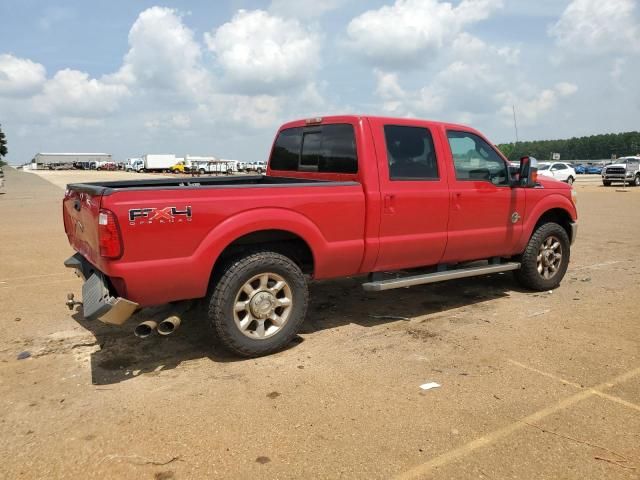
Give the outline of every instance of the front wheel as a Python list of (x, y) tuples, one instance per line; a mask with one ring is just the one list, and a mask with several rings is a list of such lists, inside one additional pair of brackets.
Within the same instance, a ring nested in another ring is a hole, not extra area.
[(632, 185), (638, 187), (636, 186), (640, 186), (640, 174), (637, 174), (634, 178)]
[(275, 352), (289, 344), (298, 331), (304, 320), (308, 301), (308, 291), (305, 278), (299, 267), (288, 257), (272, 251), (262, 251), (237, 258), (226, 265), (225, 272), (217, 282), (210, 297), (208, 315), (218, 337), (226, 348), (239, 355), (247, 357), (255, 357)]
[(563, 227), (555, 223), (545, 223), (537, 228), (531, 237), (520, 259), (521, 268), (515, 272), (517, 280), (524, 286), (533, 290), (541, 291), (553, 289), (559, 285), (565, 275), (570, 259), (570, 240)]
[(611, 186), (611, 181), (609, 181), (603, 180), (603, 186)]

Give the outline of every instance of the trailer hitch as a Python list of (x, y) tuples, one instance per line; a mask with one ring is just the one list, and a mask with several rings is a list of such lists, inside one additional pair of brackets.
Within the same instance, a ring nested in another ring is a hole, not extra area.
[(72, 293), (68, 293), (67, 296), (67, 300), (65, 303), (69, 310), (73, 310), (75, 306), (82, 306), (83, 304), (84, 303), (80, 302), (74, 300), (74, 294)]

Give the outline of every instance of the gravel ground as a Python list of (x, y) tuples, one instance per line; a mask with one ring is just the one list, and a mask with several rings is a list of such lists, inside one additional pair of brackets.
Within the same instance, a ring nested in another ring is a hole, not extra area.
[[(33, 174), (5, 168), (7, 185), (0, 197), (0, 449), (3, 460), (0, 478), (125, 478), (140, 479), (231, 478), (528, 478), (631, 479), (640, 475), (640, 333), (638, 310), (640, 270), (640, 189), (603, 188), (597, 178), (580, 176), (576, 186), (579, 195), (580, 229), (570, 268), (561, 287), (546, 294), (520, 290), (508, 274), (371, 294), (362, 292), (358, 278), (312, 283), (309, 316), (300, 337), (287, 351), (255, 360), (235, 359), (214, 345), (202, 319), (193, 314), (174, 336), (139, 340), (132, 335), (134, 320), (121, 329), (87, 321), (64, 306), (67, 292), (80, 292), (81, 282), (61, 264), (72, 253), (63, 231), (59, 205), (66, 182), (108, 178), (142, 178), (135, 174), (108, 172), (46, 172)], [(431, 380), (442, 386), (425, 392), (418, 387)]]

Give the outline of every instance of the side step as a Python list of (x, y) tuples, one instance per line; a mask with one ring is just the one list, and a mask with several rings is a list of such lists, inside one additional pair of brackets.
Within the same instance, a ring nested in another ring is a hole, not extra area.
[(367, 282), (362, 285), (365, 291), (380, 291), (438, 282), (462, 278), (516, 270), (520, 268), (520, 263), (514, 262), (509, 262), (501, 264), (466, 268), (418, 275), (384, 280)]

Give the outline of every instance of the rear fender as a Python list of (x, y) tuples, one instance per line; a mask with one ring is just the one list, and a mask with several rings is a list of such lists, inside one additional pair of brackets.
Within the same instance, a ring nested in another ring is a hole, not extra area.
[[(204, 239), (192, 257), (192, 265), (198, 269), (199, 283), (202, 287), (202, 296), (206, 292), (212, 268), (224, 250), (238, 239), (248, 234), (265, 230), (279, 230), (291, 233), (305, 241), (311, 251), (314, 265), (314, 277), (323, 278), (345, 274), (345, 268), (351, 273), (356, 272), (362, 255), (361, 249), (356, 262), (342, 262), (340, 252), (346, 252), (346, 256), (351, 256), (349, 245), (344, 245), (340, 242), (329, 243), (315, 224), (302, 214), (290, 210), (275, 208), (259, 208), (237, 214), (216, 226)], [(327, 259), (333, 259), (330, 263)], [(355, 267), (348, 264), (353, 263)]]

